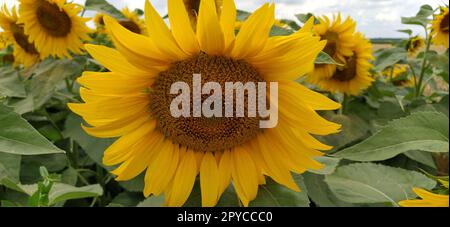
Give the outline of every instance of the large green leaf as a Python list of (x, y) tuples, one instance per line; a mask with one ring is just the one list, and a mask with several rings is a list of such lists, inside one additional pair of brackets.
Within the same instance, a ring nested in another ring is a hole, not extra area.
[(338, 63), (330, 56), (326, 53), (322, 51), (321, 51), (315, 60), (315, 64), (319, 64), (317, 65), (324, 64), (339, 65), (343, 65), (342, 64)]
[(76, 199), (80, 199), (100, 196), (103, 194), (103, 190), (101, 186), (98, 184), (85, 186), (83, 187), (75, 187), (70, 185), (58, 183), (56, 183), (52, 188), (49, 193), (49, 205), (51, 205), (55, 204), (69, 200)]
[(106, 13), (118, 19), (120, 19), (124, 18), (123, 14), (116, 8), (105, 0), (86, 0), (85, 5), (85, 9), (88, 10), (98, 11), (101, 12)]
[(403, 24), (414, 25), (419, 25), (425, 27), (427, 27), (430, 21), (430, 16), (433, 15), (434, 11), (432, 7), (429, 5), (423, 5), (417, 15), (413, 17), (402, 17), (401, 21), (402, 21)]
[(18, 70), (17, 72), (14, 68), (6, 67), (2, 67), (4, 68), (0, 68), (0, 96), (15, 97), (26, 97), (26, 93), (24, 85), (20, 79), (19, 77)]
[(395, 206), (398, 201), (414, 198), (416, 197), (415, 193), (412, 191), (413, 187), (417, 187), (430, 190), (435, 187), (436, 182), (422, 174), (414, 171), (408, 171), (403, 169), (385, 166), (384, 165), (369, 163), (358, 163), (339, 167), (334, 174), (325, 176), (325, 181), (328, 185), (331, 191), (341, 200), (351, 203), (390, 203)]
[(162, 207), (164, 204), (164, 196), (160, 195), (162, 196), (152, 196), (146, 199), (138, 204), (137, 207)]
[(308, 207), (310, 203), (308, 196), (308, 192), (306, 187), (303, 181), (303, 177), (300, 175), (294, 175), (294, 180), (297, 184), (301, 190), (301, 192), (296, 192), (281, 185), (268, 178), (266, 184), (260, 186), (257, 197), (256, 199), (250, 202), (250, 206), (257, 207)]
[(25, 120), (10, 108), (0, 104), (0, 152), (2, 152), (19, 155), (36, 155), (45, 154), (64, 153), (64, 151), (58, 148), (41, 135)]
[(3, 168), (3, 173), (4, 177), (8, 177), (14, 180), (18, 181), (20, 177), (20, 171), (21, 159), (22, 159), (20, 155), (9, 154), (7, 153), (1, 153), (0, 151), (0, 165), (2, 165), (4, 169)]
[(346, 207), (355, 206), (350, 203), (347, 203), (340, 200), (333, 194), (324, 180), (325, 178), (324, 176), (310, 173), (303, 174), (305, 184), (308, 190), (308, 195), (315, 204), (316, 206), (323, 207)]
[(448, 117), (441, 113), (437, 112), (416, 112), (407, 117), (392, 121), (378, 132), (366, 140), (352, 147), (343, 150), (335, 154), (337, 157), (357, 161), (379, 161), (388, 159), (405, 152), (415, 150), (440, 153), (449, 151), (448, 135), (449, 131), (448, 125), (449, 121)]

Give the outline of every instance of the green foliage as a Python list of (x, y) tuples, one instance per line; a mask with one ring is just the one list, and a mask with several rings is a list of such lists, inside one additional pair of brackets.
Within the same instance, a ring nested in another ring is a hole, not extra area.
[(109, 14), (109, 15), (119, 19), (124, 18), (123, 14), (117, 9), (112, 5), (105, 0), (86, 0), (85, 5), (85, 9), (87, 10), (91, 10), (100, 12), (104, 13)]

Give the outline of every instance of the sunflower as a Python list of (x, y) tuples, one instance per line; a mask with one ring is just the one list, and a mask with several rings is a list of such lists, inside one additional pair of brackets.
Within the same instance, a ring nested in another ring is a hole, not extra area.
[[(354, 43), (353, 39), (356, 26), (356, 22), (349, 17), (347, 17), (345, 21), (342, 21), (341, 14), (337, 14), (332, 21), (326, 16), (319, 18), (318, 17), (319, 23), (313, 27), (313, 31), (316, 35), (320, 36), (321, 40), (326, 40), (327, 44), (323, 51), (325, 52), (337, 62), (345, 63), (345, 59), (353, 54)], [(312, 77), (319, 78), (330, 78), (334, 74), (336, 69), (336, 65), (330, 65), (322, 64), (320, 65), (316, 65), (315, 68), (311, 74)]]
[(426, 44), (424, 39), (419, 36), (415, 36), (411, 38), (410, 38), (407, 43), (407, 51), (410, 56), (413, 56), (417, 54), (417, 52), (421, 50)]
[(20, 22), (24, 24), (25, 34), (29, 35), (29, 40), (35, 43), (37, 49), (41, 54), (41, 60), (49, 56), (54, 56), (62, 58), (66, 57), (71, 58), (70, 52), (77, 54), (82, 54), (83, 40), (90, 40), (88, 34), (91, 30), (85, 24), (89, 19), (79, 17), (78, 15), (82, 9), (79, 5), (68, 3), (64, 0), (19, 0), (20, 4)]
[(415, 83), (414, 78), (409, 77), (408, 73), (409, 67), (408, 65), (402, 64), (395, 64), (393, 68), (391, 67), (387, 68), (381, 73), (392, 82), (395, 86), (404, 87), (411, 87), (415, 86)]
[(373, 58), (372, 53), (372, 46), (369, 40), (368, 40), (360, 33), (355, 33), (353, 40), (355, 44), (351, 49), (352, 54), (344, 59), (345, 65), (341, 66), (338, 66), (330, 78), (321, 78), (314, 74), (308, 74), (307, 81), (318, 86), (322, 89), (333, 93), (340, 92), (350, 95), (357, 95), (371, 85), (374, 79), (371, 75), (370, 70), (372, 66), (370, 62)]
[(102, 13), (97, 13), (94, 18), (93, 21), (96, 27), (97, 31), (97, 32), (101, 33), (105, 33), (105, 26), (103, 17), (106, 15)]
[[(274, 26), (280, 27), (281, 28), (290, 29), (290, 26), (281, 20), (277, 19), (276, 19), (274, 23)], [(235, 26), (235, 30), (240, 30), (244, 22), (242, 21), (236, 21)]]
[[(189, 17), (182, 0), (168, 0), (170, 30), (151, 4), (146, 0), (145, 12), (146, 22), (150, 36), (138, 35), (127, 30), (111, 17), (105, 17), (105, 24), (111, 34), (117, 50), (95, 45), (87, 45), (86, 49), (98, 61), (111, 71), (106, 73), (86, 72), (77, 81), (83, 86), (80, 91), (84, 104), (69, 104), (70, 109), (81, 116), (91, 127), (82, 125), (85, 131), (96, 138), (120, 138), (105, 151), (103, 162), (107, 165), (121, 165), (113, 171), (119, 181), (131, 180), (145, 170), (144, 196), (165, 194), (166, 206), (182, 206), (191, 192), (197, 175), (199, 175), (203, 206), (214, 206), (231, 181), (242, 203), (246, 206), (256, 197), (259, 185), (265, 182), (265, 176), (269, 176), (279, 183), (295, 191), (300, 190), (293, 180), (291, 171), (300, 174), (309, 169), (319, 169), (323, 167), (314, 157), (324, 155), (319, 151), (332, 149), (314, 138), (311, 134), (324, 135), (339, 132), (340, 125), (327, 121), (317, 114), (315, 110), (332, 110), (340, 108), (339, 104), (295, 82), (298, 77), (312, 70), (315, 58), (325, 46), (325, 41), (321, 41), (309, 32), (299, 32), (289, 36), (269, 38), (269, 33), (274, 21), (274, 5), (266, 3), (250, 16), (243, 25), (239, 34), (235, 36), (236, 7), (233, 0), (223, 0), (222, 15), (218, 14), (213, 0), (201, 1), (199, 8), (197, 30), (192, 29)], [(171, 83), (183, 81), (191, 85), (193, 73), (201, 73), (203, 82), (218, 81), (223, 87), (223, 82), (278, 82), (279, 92), (278, 98), (279, 122), (276, 128), (260, 129), (257, 118), (173, 118), (170, 112), (170, 103), (175, 96), (170, 94)]]
[(8, 43), (6, 37), (3, 32), (0, 32), (0, 50), (1, 50), (7, 47)]
[(30, 43), (28, 37), (24, 32), (24, 28), (23, 25), (18, 23), (18, 17), (17, 12), (14, 6), (11, 13), (4, 4), (0, 12), (0, 27), (2, 27), (4, 31), (3, 34), (7, 42), (12, 43), (14, 47), (13, 54), (15, 61), (15, 65), (23, 64), (26, 68), (38, 62), (39, 58), (39, 53), (36, 49), (34, 43)]
[(145, 23), (144, 21), (140, 19), (138, 14), (134, 12), (131, 12), (128, 8), (124, 8), (123, 10), (122, 8), (122, 14), (124, 15), (125, 19), (123, 20), (119, 20), (119, 24), (128, 29), (128, 30), (138, 34), (146, 34), (146, 28)]
[(414, 188), (413, 191), (422, 199), (420, 200), (406, 200), (399, 202), (400, 205), (404, 207), (449, 207), (449, 196), (447, 195), (443, 195), (435, 194), (423, 189), (418, 188)]
[(432, 29), (433, 43), (437, 45), (442, 45), (446, 47), (447, 48), (449, 48), (449, 10), (448, 6), (446, 7), (441, 7), (440, 9), (441, 13), (437, 15), (436, 14), (432, 23)]

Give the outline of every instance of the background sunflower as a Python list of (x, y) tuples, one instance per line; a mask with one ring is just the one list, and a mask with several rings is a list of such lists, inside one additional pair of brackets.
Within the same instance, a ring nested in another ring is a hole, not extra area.
[(8, 9), (4, 4), (0, 12), (0, 25), (4, 30), (3, 34), (7, 42), (11, 42), (14, 47), (13, 53), (15, 61), (15, 65), (23, 64), (26, 68), (38, 62), (39, 58), (39, 53), (35, 47), (34, 43), (30, 43), (28, 37), (24, 32), (24, 26), (18, 22), (18, 17), (15, 6), (13, 7), (11, 13)]
[(422, 37), (418, 36), (414, 36), (409, 39), (406, 45), (407, 51), (410, 56), (415, 56), (418, 52), (424, 48), (426, 44), (424, 39)]
[(446, 7), (441, 7), (440, 10), (440, 14), (436, 15), (432, 23), (432, 29), (433, 43), (437, 45), (442, 45), (446, 48), (449, 48), (449, 10), (448, 6)]
[(85, 23), (90, 19), (78, 17), (78, 14), (82, 11), (82, 7), (76, 4), (70, 3), (66, 3), (66, 0), (19, 0), (20, 4), (19, 13), (20, 11), (20, 23), (24, 23), (24, 31), (29, 37), (30, 42), (34, 42), (37, 49), (43, 59), (49, 56), (53, 56), (63, 58), (65, 57), (70, 58), (71, 56), (70, 52), (81, 55), (83, 47), (83, 40), (90, 40), (88, 34), (90, 30)]

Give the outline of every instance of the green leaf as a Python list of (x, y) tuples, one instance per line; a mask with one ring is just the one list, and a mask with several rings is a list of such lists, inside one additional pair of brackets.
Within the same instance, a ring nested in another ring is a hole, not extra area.
[(405, 49), (403, 48), (390, 48), (388, 49), (383, 49), (375, 53), (375, 59), (376, 57), (375, 66), (375, 70), (378, 71), (382, 71), (388, 67), (392, 66), (401, 61), (406, 61), (407, 57), (407, 53)]
[(98, 184), (81, 187), (75, 187), (70, 185), (64, 184), (56, 183), (52, 188), (49, 193), (49, 205), (53, 205), (57, 203), (63, 202), (68, 200), (88, 198), (101, 196), (103, 194), (103, 190), (101, 186)]
[(430, 190), (435, 187), (436, 182), (422, 174), (414, 171), (408, 171), (403, 169), (385, 166), (384, 165), (369, 163), (358, 163), (339, 167), (334, 174), (325, 176), (325, 181), (328, 185), (331, 191), (341, 200), (351, 203), (390, 203), (395, 206), (398, 201), (414, 198), (416, 197), (415, 193), (412, 191), (413, 187), (417, 187)]
[(333, 194), (324, 180), (325, 178), (324, 176), (310, 173), (304, 173), (303, 175), (305, 184), (308, 191), (308, 195), (315, 204), (316, 206), (323, 207), (348, 207), (355, 206), (350, 203), (347, 203), (339, 199)]
[(164, 204), (164, 196), (160, 195), (162, 196), (152, 196), (146, 199), (138, 204), (137, 207), (162, 207)]
[(413, 33), (414, 32), (410, 29), (406, 29), (402, 30), (396, 30), (399, 32), (408, 34), (410, 37)]
[(433, 8), (429, 5), (423, 5), (417, 15), (413, 17), (402, 17), (401, 20), (402, 24), (413, 25), (418, 25), (422, 26), (426, 28), (431, 20), (429, 18), (434, 12)]
[(449, 152), (449, 147), (448, 138), (449, 130), (448, 126), (449, 122), (448, 117), (441, 113), (437, 112), (416, 112), (407, 117), (392, 121), (378, 132), (366, 140), (352, 147), (343, 150), (335, 154), (337, 157), (355, 161), (377, 161), (386, 160), (408, 151), (417, 150), (440, 153)]
[(237, 10), (237, 21), (244, 21), (252, 14), (246, 11), (241, 10)]
[(34, 155), (47, 154), (64, 153), (64, 151), (58, 148), (41, 135), (26, 121), (20, 116), (16, 113), (10, 108), (0, 104), (0, 123), (1, 127), (0, 134), (0, 152), (2, 152), (19, 155)]
[(322, 156), (324, 157), (316, 157), (315, 160), (323, 164), (324, 166), (324, 168), (320, 170), (309, 170), (309, 172), (321, 175), (325, 175), (332, 174), (336, 169), (340, 161), (341, 160), (337, 158)]
[(349, 116), (328, 113), (323, 116), (330, 121), (338, 123), (342, 125), (342, 129), (340, 133), (327, 136), (321, 138), (325, 143), (329, 145), (334, 147), (334, 150), (339, 150), (339, 149), (355, 142), (368, 135), (370, 128), (368, 124), (364, 121), (355, 115), (347, 115)]
[(273, 26), (270, 33), (270, 36), (287, 36), (293, 34), (293, 31), (289, 29), (281, 27)]
[(17, 113), (22, 114), (37, 110), (47, 103), (53, 96), (56, 91), (63, 89), (66, 87), (64, 79), (70, 76), (81, 72), (82, 68), (79, 64), (74, 61), (64, 60), (52, 61), (48, 60), (37, 65), (30, 71), (30, 74), (34, 75), (31, 80), (27, 81), (27, 89), (28, 93), (26, 98), (10, 104), (14, 108)]
[(116, 8), (105, 0), (86, 0), (85, 5), (85, 9), (88, 10), (98, 11), (104, 13), (108, 14), (118, 19), (123, 19), (124, 17), (122, 13)]
[[(20, 155), (9, 154), (7, 153), (1, 153), (0, 151), (0, 165), (2, 165), (4, 177), (8, 177), (16, 181), (19, 181), (20, 173), (21, 159), (22, 159)], [(0, 178), (2, 178), (1, 175), (2, 175), (0, 172)]]
[(0, 96), (14, 97), (18, 97), (22, 98), (26, 97), (26, 93), (24, 85), (20, 79), (18, 71), (17, 72), (14, 68), (6, 67), (2, 67), (4, 68), (0, 68)]
[(430, 64), (435, 68), (435, 73), (440, 76), (448, 83), (449, 83), (449, 58), (447, 55), (441, 54), (437, 54), (430, 56), (429, 59)]
[(301, 190), (301, 192), (296, 192), (281, 185), (268, 178), (266, 180), (266, 184), (260, 186), (256, 199), (250, 202), (250, 206), (255, 207), (309, 207), (310, 202), (307, 193), (308, 195), (307, 189), (303, 181), (303, 177), (300, 175), (294, 175), (294, 180), (297, 184)]
[(338, 65), (342, 66), (342, 64), (338, 63), (330, 56), (326, 53), (322, 51), (321, 51), (317, 57), (315, 61), (315, 64), (325, 64)]
[(142, 193), (123, 192), (114, 197), (114, 198), (108, 206), (123, 207), (134, 207), (145, 199)]
[(428, 152), (420, 151), (409, 151), (404, 153), (407, 157), (415, 161), (425, 165), (433, 168), (436, 169), (437, 167), (434, 161), (432, 154)]
[[(306, 13), (308, 14), (297, 14), (295, 15), (298, 20), (303, 23), (306, 23), (308, 21), (310, 17), (314, 17), (315, 16), (311, 13)], [(316, 17), (315, 19), (315, 24), (318, 24), (319, 22)]]

